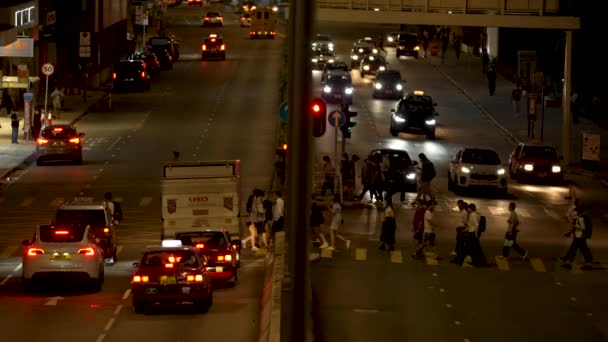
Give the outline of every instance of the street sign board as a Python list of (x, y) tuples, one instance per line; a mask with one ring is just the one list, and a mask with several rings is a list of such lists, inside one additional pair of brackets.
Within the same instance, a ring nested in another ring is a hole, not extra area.
[(89, 46), (80, 46), (79, 49), (79, 56), (84, 58), (88, 58), (91, 57), (91, 47)]
[(80, 46), (90, 46), (91, 44), (91, 37), (90, 32), (80, 32)]
[(51, 11), (47, 12), (46, 17), (46, 25), (48, 26), (52, 25), (56, 23), (56, 11), (52, 10), (54, 11)]
[(283, 102), (280, 106), (279, 111), (279, 115), (282, 122), (287, 122), (288, 118), (288, 106), (287, 102)]
[(50, 63), (45, 63), (42, 67), (41, 69), (43, 74), (47, 76), (49, 76), (53, 74), (54, 72), (54, 66)]
[(334, 127), (340, 127), (344, 124), (346, 120), (346, 116), (339, 110), (334, 110), (329, 114), (328, 118), (328, 122)]

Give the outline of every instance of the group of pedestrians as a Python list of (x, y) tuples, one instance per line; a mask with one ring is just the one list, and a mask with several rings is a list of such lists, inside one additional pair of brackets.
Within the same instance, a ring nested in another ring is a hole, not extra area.
[(248, 216), (247, 226), (250, 234), (248, 237), (242, 240), (242, 247), (246, 248), (248, 241), (252, 250), (257, 251), (259, 247), (268, 248), (272, 246), (274, 239), (274, 233), (278, 232), (283, 230), (285, 221), (284, 216), (285, 209), (284, 202), (281, 191), (275, 191), (268, 196), (263, 190), (258, 189), (254, 189), (248, 198), (246, 205)]
[[(342, 234), (340, 232), (340, 227), (344, 225), (343, 212), (343, 206), (340, 200), (340, 196), (335, 194), (329, 206), (325, 208), (317, 202), (313, 196), (310, 221), (312, 230), (313, 242), (321, 243), (319, 247), (323, 249), (326, 248), (333, 251), (336, 247), (336, 240), (340, 240), (344, 242), (346, 249), (350, 248), (351, 241)], [(329, 225), (327, 228), (325, 219), (326, 215), (329, 216)]]

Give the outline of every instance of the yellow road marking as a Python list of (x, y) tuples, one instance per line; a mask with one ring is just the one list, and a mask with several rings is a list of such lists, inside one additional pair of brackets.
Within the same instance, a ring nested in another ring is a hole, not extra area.
[(123, 249), (123, 246), (117, 246), (117, 250), (116, 253), (117, 255), (121, 253)]
[(2, 257), (9, 257), (13, 255), (19, 248), (21, 246), (9, 246), (5, 248), (0, 255)]
[(536, 257), (531, 257), (533, 258), (529, 258), (530, 265), (531, 265), (535, 272), (546, 272), (546, 269), (544, 264), (540, 258)]
[(436, 257), (431, 257), (427, 256), (425, 257), (426, 261), (426, 264), (429, 265), (439, 265), (439, 263)]
[(359, 261), (363, 261), (367, 260), (367, 249), (363, 248), (356, 248), (355, 253), (355, 259)]
[(27, 207), (31, 205), (33, 203), (34, 199), (33, 197), (26, 197), (19, 205), (22, 207)]
[(403, 261), (402, 253), (401, 250), (390, 251), (390, 259), (392, 263), (402, 263)]
[(323, 248), (322, 250), (321, 248), (321, 257), (324, 258), (332, 258), (332, 250), (331, 250), (327, 248)]
[(497, 266), (498, 269), (502, 271), (509, 271), (510, 269), (508, 261), (506, 258), (501, 258), (503, 257), (496, 256), (495, 259)]
[(57, 207), (62, 203), (64, 202), (64, 198), (60, 197), (58, 197), (54, 199), (49, 203), (49, 206), (56, 207)]
[(152, 197), (143, 197), (140, 202), (139, 205), (139, 207), (144, 207), (149, 205), (152, 201)]

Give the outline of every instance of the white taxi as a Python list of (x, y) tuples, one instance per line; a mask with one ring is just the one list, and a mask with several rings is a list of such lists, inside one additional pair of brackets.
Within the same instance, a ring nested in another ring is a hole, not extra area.
[(40, 225), (36, 229), (32, 240), (24, 240), (21, 245), (25, 246), (22, 258), (22, 285), (28, 289), (36, 281), (54, 278), (66, 278), (83, 281), (93, 286), (95, 290), (100, 290), (104, 280), (104, 266), (103, 251), (98, 245), (92, 229), (87, 225), (72, 225), (67, 227), (51, 225)]

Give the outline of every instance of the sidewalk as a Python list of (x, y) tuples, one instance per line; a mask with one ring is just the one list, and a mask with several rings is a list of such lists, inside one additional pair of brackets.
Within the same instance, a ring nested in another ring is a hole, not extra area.
[[(450, 48), (446, 55), (444, 64), (441, 63), (441, 56), (430, 57), (426, 60), (439, 71), (467, 97), (492, 121), (508, 136), (514, 141), (528, 141), (527, 132), (527, 122), (524, 98), (520, 104), (520, 113), (515, 115), (511, 101), (512, 82), (498, 75), (496, 82), (496, 91), (494, 96), (489, 95), (487, 78), (482, 73), (481, 58), (470, 55), (462, 54), (457, 61), (453, 48)], [(580, 118), (578, 123), (572, 125), (570, 147), (570, 173), (603, 178), (608, 178), (608, 130), (600, 127), (593, 122), (585, 118)], [(582, 133), (600, 134), (601, 138), (600, 157), (600, 167), (595, 173), (582, 168), (581, 161)], [(545, 108), (543, 143), (550, 145), (561, 151), (562, 139), (562, 113), (561, 108)], [(538, 140), (541, 125), (540, 116), (536, 124), (535, 140)]]
[[(34, 140), (25, 141), (23, 130), (24, 125), (23, 112), (21, 109), (19, 112), (20, 119), (19, 132), (19, 144), (11, 144), (11, 126), (10, 117), (4, 114), (0, 115), (0, 189), (8, 181), (7, 176), (9, 175), (35, 152), (35, 144)], [(101, 90), (88, 90), (86, 104), (82, 95), (65, 95), (65, 104), (60, 119), (53, 119), (53, 124), (71, 124), (76, 122), (98, 103), (108, 93)], [(52, 107), (52, 103), (48, 105)]]

